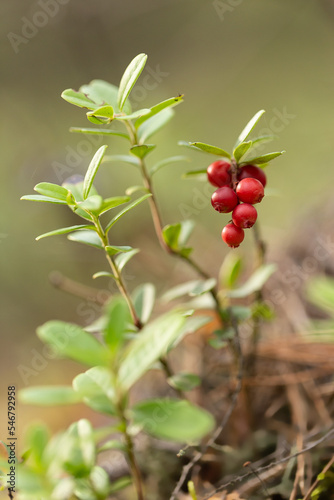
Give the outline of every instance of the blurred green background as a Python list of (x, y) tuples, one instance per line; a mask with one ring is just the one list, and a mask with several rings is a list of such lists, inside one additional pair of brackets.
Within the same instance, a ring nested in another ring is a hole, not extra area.
[[(264, 233), (271, 246), (284, 244), (289, 238), (297, 215), (310, 203), (331, 196), (333, 163), (334, 9), (330, 0), (243, 0), (200, 1), (150, 0), (59, 0), (57, 13), (41, 16), (42, 5), (55, 5), (53, 1), (10, 0), (0, 3), (2, 124), (1, 129), (2, 183), (0, 240), (1, 292), (1, 385), (2, 403), (8, 385), (68, 383), (79, 368), (75, 364), (49, 360), (35, 334), (36, 327), (50, 318), (85, 323), (99, 314), (94, 305), (56, 290), (49, 284), (48, 275), (55, 270), (86, 285), (108, 289), (109, 283), (92, 281), (91, 274), (106, 267), (98, 252), (67, 241), (65, 237), (35, 241), (37, 235), (55, 228), (77, 223), (67, 208), (18, 201), (21, 196), (33, 192), (34, 185), (41, 181), (58, 182), (75, 173), (83, 174), (102, 139), (94, 145), (85, 137), (69, 133), (69, 126), (86, 126), (85, 113), (61, 100), (60, 95), (65, 88), (75, 88), (96, 78), (117, 84), (126, 66), (137, 53), (145, 52), (149, 55), (148, 68), (157, 75), (155, 88), (145, 88), (140, 79), (134, 97), (134, 107), (144, 107), (180, 93), (185, 93), (185, 102), (177, 108), (174, 120), (155, 137), (160, 146), (152, 155), (152, 160), (186, 152), (177, 146), (177, 140), (198, 140), (231, 149), (239, 131), (257, 110), (264, 108), (267, 112), (259, 127), (279, 134), (279, 140), (269, 145), (267, 150), (287, 149), (287, 154), (273, 163), (268, 174), (270, 187), (275, 189), (276, 195), (267, 197), (259, 210)], [(156, 186), (165, 223), (179, 221), (184, 215), (184, 205), (189, 206), (196, 223), (197, 247), (194, 256), (212, 272), (216, 272), (226, 252), (219, 235), (226, 218), (212, 211), (202, 183), (181, 180), (182, 173), (189, 169), (204, 168), (210, 163), (210, 156), (189, 152), (193, 163), (173, 166), (156, 175)], [(127, 279), (130, 290), (143, 279), (155, 281), (161, 290), (168, 282), (180, 280), (184, 273), (173, 260), (163, 254), (155, 241), (147, 206), (142, 205), (114, 230), (114, 244), (140, 245), (143, 249), (139, 257), (130, 264)], [(138, 183), (137, 173), (130, 166), (112, 165), (101, 168), (96, 184), (104, 196), (123, 194), (126, 186)], [(78, 416), (70, 410), (38, 410), (20, 405), (18, 417), (19, 430), (33, 417), (48, 418), (55, 429)], [(122, 139), (108, 139), (109, 153), (125, 151)], [(75, 165), (68, 162), (68, 152), (76, 152)], [(252, 240), (249, 234), (242, 252), (246, 254)], [(4, 433), (6, 425), (4, 410), (1, 417)], [(42, 26), (35, 29), (28, 26), (31, 21)]]

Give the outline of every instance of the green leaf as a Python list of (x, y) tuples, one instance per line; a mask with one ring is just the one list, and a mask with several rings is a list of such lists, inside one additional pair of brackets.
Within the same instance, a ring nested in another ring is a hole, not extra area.
[[(76, 201), (77, 202), (83, 201), (84, 200), (83, 195), (83, 188), (84, 180), (83, 176), (76, 174), (66, 179), (62, 185), (64, 187), (72, 194)], [(90, 195), (96, 195), (98, 194), (93, 185), (90, 191)]]
[(235, 149), (234, 148), (233, 155), (237, 163), (239, 163), (241, 159), (247, 152), (251, 147), (252, 145), (252, 141), (247, 141), (249, 142), (244, 142), (240, 143)]
[(92, 123), (95, 124), (99, 125), (104, 124), (109, 124), (110, 122), (110, 120), (106, 118), (99, 118), (93, 115), (91, 115), (87, 113), (86, 115), (88, 120)]
[(209, 433), (214, 428), (215, 422), (211, 414), (187, 401), (183, 401), (167, 399), (158, 399), (141, 402), (132, 407), (130, 413), (134, 424), (140, 426), (144, 431), (157, 438), (170, 440), (182, 443), (197, 443)]
[(190, 145), (195, 147), (195, 148), (207, 153), (208, 153), (222, 157), (225, 157), (229, 159), (232, 158), (230, 154), (224, 150), (218, 147), (207, 144), (200, 142), (192, 142), (194, 143), (190, 143)]
[(125, 335), (129, 330), (129, 326), (132, 321), (128, 306), (123, 297), (114, 297), (108, 305), (106, 309), (107, 323), (104, 333), (104, 339), (112, 354), (115, 355), (124, 341)]
[(186, 156), (173, 156), (175, 157), (170, 157), (160, 161), (153, 166), (150, 170), (150, 174), (151, 176), (161, 169), (168, 165), (180, 162), (190, 161), (189, 160)]
[(185, 392), (190, 391), (201, 384), (201, 378), (197, 375), (194, 374), (181, 372), (167, 379), (168, 384), (175, 389), (180, 390)]
[(38, 184), (34, 187), (35, 191), (44, 196), (52, 198), (67, 202), (68, 190), (62, 186), (57, 185), (52, 183), (43, 182)]
[(190, 237), (195, 226), (195, 222), (191, 220), (185, 220), (180, 223), (181, 225), (181, 230), (179, 234), (178, 242), (180, 246), (186, 245)]
[[(44, 451), (50, 438), (49, 430), (45, 424), (32, 424), (26, 433), (27, 446), (29, 450), (29, 463), (32, 464), (35, 470), (45, 471), (47, 465), (43, 463), (43, 457)], [(73, 390), (71, 387), (65, 389), (71, 389), (73, 393)], [(77, 398), (79, 396), (75, 395)], [(69, 394), (66, 395), (69, 396)]]
[(247, 160), (247, 161), (243, 163), (259, 165), (265, 164), (269, 162), (283, 154), (286, 151), (282, 151), (280, 152), (275, 152), (266, 154), (256, 157), (248, 159)]
[(112, 256), (117, 254), (121, 252), (121, 253), (128, 252), (132, 250), (132, 247), (128, 246), (113, 246), (109, 245), (105, 247), (105, 248), (109, 255)]
[(225, 258), (219, 272), (219, 281), (223, 288), (232, 288), (236, 282), (240, 274), (242, 267), (242, 259), (239, 255), (234, 252), (229, 252)]
[(235, 318), (240, 321), (245, 321), (251, 318), (252, 314), (252, 310), (248, 307), (240, 306), (233, 306), (229, 308), (229, 313)]
[(212, 278), (201, 282), (199, 281), (191, 291), (189, 294), (191, 296), (198, 296), (208, 292), (212, 290), (216, 285), (216, 279)]
[(140, 127), (138, 131), (138, 136), (141, 143), (145, 143), (150, 137), (156, 133), (162, 128), (173, 118), (174, 114), (173, 110), (169, 108), (164, 109), (166, 110), (161, 111), (157, 114), (147, 119)]
[(37, 329), (37, 335), (43, 342), (51, 346), (58, 356), (72, 359), (79, 362), (91, 366), (108, 364), (109, 360), (109, 354), (107, 350), (97, 339), (77, 325), (60, 321), (49, 321)]
[(64, 458), (64, 469), (72, 475), (78, 478), (87, 476), (94, 466), (96, 459), (96, 450), (93, 431), (91, 423), (86, 419), (81, 419), (77, 422), (73, 423), (62, 437), (61, 445), (66, 449), (61, 451)]
[(25, 388), (20, 390), (19, 394), (19, 398), (22, 403), (27, 404), (43, 406), (50, 406), (65, 405), (77, 403), (81, 402), (81, 397), (74, 391), (72, 387), (68, 386), (36, 386)]
[(109, 105), (105, 105), (87, 113), (87, 117), (91, 117), (91, 116), (107, 118), (108, 120), (106, 121), (110, 121), (113, 119), (114, 115), (114, 111), (113, 107)]
[(155, 149), (156, 146), (154, 145), (146, 145), (142, 144), (144, 145), (136, 145), (130, 148), (130, 152), (137, 157), (142, 159), (143, 158), (148, 154)]
[(186, 323), (186, 318), (179, 313), (175, 312), (171, 312), (159, 317), (158, 319), (147, 325), (142, 329), (140, 335), (130, 342), (125, 352), (119, 369), (118, 378), (121, 387), (126, 391), (147, 371), (148, 371), (157, 360), (166, 354), (168, 349), (177, 339), (183, 332), (183, 328)]
[(137, 314), (143, 324), (147, 323), (151, 315), (154, 306), (156, 291), (154, 285), (150, 283), (142, 284), (135, 289), (132, 295), (133, 303)]
[(67, 205), (67, 203), (66, 201), (62, 201), (58, 199), (40, 195), (25, 195), (20, 198), (22, 200), (31, 201), (44, 202), (58, 204)]
[(115, 223), (124, 215), (138, 205), (147, 199), (151, 196), (153, 196), (150, 194), (146, 194), (140, 198), (136, 199), (115, 216), (108, 224), (105, 229), (107, 233)]
[(109, 492), (109, 494), (113, 494), (127, 487), (132, 484), (132, 478), (129, 476), (125, 476), (121, 478), (114, 481), (110, 487)]
[(120, 110), (122, 110), (127, 99), (132, 89), (144, 68), (147, 60), (147, 54), (139, 54), (133, 59), (126, 69), (121, 79), (118, 94), (118, 105)]
[(246, 283), (239, 288), (234, 290), (227, 291), (226, 293), (228, 297), (235, 298), (243, 298), (248, 296), (255, 292), (260, 291), (265, 283), (276, 270), (277, 266), (273, 264), (268, 264), (262, 266), (256, 270), (246, 282)]
[(148, 193), (149, 193), (149, 191), (146, 187), (139, 185), (137, 186), (131, 186), (126, 189), (126, 194), (130, 196), (136, 192), (141, 191)]
[(167, 244), (170, 248), (176, 251), (191, 251), (191, 249), (184, 248), (184, 246), (187, 242), (189, 238), (194, 227), (194, 222), (187, 220), (180, 223), (165, 226), (162, 231), (163, 237)]
[(176, 299), (186, 295), (195, 296), (201, 295), (211, 290), (216, 284), (216, 280), (212, 278), (204, 281), (202, 280), (193, 280), (176, 286), (168, 290), (161, 298), (163, 301), (168, 302)]
[(110, 484), (109, 476), (106, 470), (101, 467), (96, 465), (92, 469), (90, 475), (90, 481), (93, 487), (94, 493), (97, 494), (96, 498), (104, 499), (109, 496)]
[(132, 249), (131, 251), (117, 255), (115, 259), (115, 263), (119, 271), (123, 271), (122, 270), (131, 258), (138, 253), (139, 253), (140, 250), (138, 249)]
[(89, 230), (80, 230), (78, 231), (73, 233), (68, 236), (67, 238), (71, 241), (82, 243), (91, 246), (101, 249), (103, 249), (103, 246), (101, 241), (99, 237), (95, 231)]
[(79, 205), (80, 209), (87, 210), (96, 214), (99, 214), (103, 204), (103, 198), (99, 195), (91, 195), (93, 196), (88, 196), (85, 201), (79, 203)]
[(273, 140), (278, 138), (278, 136), (274, 135), (264, 135), (262, 136), (257, 137), (253, 139), (252, 140), (252, 147), (256, 147), (260, 144), (266, 142), (270, 142)]
[(103, 158), (103, 163), (112, 162), (122, 162), (130, 164), (137, 167), (140, 165), (138, 158), (128, 155), (114, 155), (110, 156), (108, 155)]
[(128, 115), (122, 115), (124, 114), (119, 115), (115, 115), (114, 117), (116, 120), (123, 121), (133, 120), (147, 115), (151, 111), (150, 108), (145, 108), (138, 110)]
[(72, 89), (68, 89), (64, 91), (63, 91), (61, 95), (62, 98), (66, 101), (74, 105), (79, 107), (88, 109), (93, 110), (99, 107), (99, 106), (83, 93)]
[(235, 147), (236, 147), (240, 144), (245, 141), (256, 125), (262, 116), (265, 112), (265, 110), (261, 110), (255, 114), (247, 124), (246, 126), (240, 134), (237, 140)]
[(101, 271), (96, 273), (91, 277), (94, 279), (101, 277), (106, 277), (115, 279), (115, 277), (112, 273), (104, 271)]
[[(111, 105), (117, 112), (120, 111), (118, 107), (117, 101), (118, 97), (118, 87), (105, 81), (101, 80), (92, 80), (89, 84), (83, 85), (80, 89), (80, 91), (86, 94), (92, 100), (100, 105), (107, 104)], [(131, 106), (129, 101), (127, 100), (124, 105), (123, 111), (127, 114), (131, 114)]]
[(94, 226), (82, 225), (77, 225), (69, 227), (68, 227), (55, 230), (42, 234), (35, 238), (37, 241), (44, 238), (51, 236), (66, 234), (71, 232), (74, 231), (82, 229), (90, 229), (95, 230)]
[(101, 163), (106, 150), (108, 146), (106, 145), (102, 145), (95, 154), (89, 166), (83, 182), (83, 197), (85, 200), (88, 196), (91, 188), (98, 169)]
[(150, 113), (140, 118), (136, 121), (135, 126), (137, 129), (147, 120), (151, 118), (161, 112), (167, 108), (173, 107), (177, 105), (183, 101), (183, 95), (179, 95), (181, 96), (173, 97), (161, 102), (151, 108)]
[(105, 199), (99, 212), (99, 214), (102, 214), (110, 210), (130, 201), (130, 197), (128, 196), (123, 196), (119, 197), (113, 197)]
[(115, 415), (116, 411), (115, 406), (116, 400), (113, 377), (111, 372), (107, 368), (101, 367), (94, 367), (75, 377), (73, 381), (73, 386), (74, 390), (85, 403), (86, 405), (99, 412), (111, 415)]
[(94, 128), (89, 128), (71, 127), (69, 132), (76, 133), (88, 134), (99, 135), (105, 135), (118, 136), (129, 140), (129, 136), (125, 133), (119, 132), (115, 130), (106, 129)]
[(207, 170), (197, 170), (193, 171), (189, 171), (183, 174), (182, 177), (184, 179), (192, 179), (197, 177), (196, 181), (197, 180), (203, 181), (207, 181)]

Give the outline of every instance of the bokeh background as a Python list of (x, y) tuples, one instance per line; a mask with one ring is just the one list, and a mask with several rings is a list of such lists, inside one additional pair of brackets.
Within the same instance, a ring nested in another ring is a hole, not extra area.
[[(93, 154), (102, 141), (93, 144), (85, 137), (69, 133), (69, 126), (86, 126), (85, 113), (61, 100), (60, 95), (65, 88), (76, 88), (98, 77), (117, 84), (127, 64), (138, 52), (149, 54), (148, 68), (159, 75), (155, 89), (148, 89), (138, 82), (140, 88), (134, 95), (134, 107), (144, 107), (180, 93), (185, 93), (185, 102), (177, 108), (174, 121), (155, 137), (159, 146), (152, 156), (152, 160), (185, 153), (177, 144), (177, 140), (199, 140), (231, 149), (237, 134), (252, 115), (263, 107), (267, 112), (258, 130), (271, 129), (280, 139), (267, 147), (271, 150), (286, 149), (287, 154), (273, 163), (268, 174), (271, 192), (260, 208), (263, 233), (270, 246), (278, 248), (292, 238), (298, 216), (310, 205), (330, 197), (333, 189), (334, 7), (330, 0), (226, 0), (205, 2), (198, 0), (140, 0), (55, 0), (60, 9), (45, 22), (37, 15), (48, 1), (4, 0), (0, 3), (1, 59), (1, 224), (0, 228), (1, 318), (1, 435), (6, 435), (5, 394), (7, 385), (68, 383), (78, 370), (77, 364), (47, 359), (35, 334), (36, 327), (49, 319), (60, 319), (85, 324), (99, 313), (94, 304), (56, 290), (49, 282), (50, 272), (57, 271), (86, 285), (112, 291), (110, 283), (92, 281), (91, 274), (106, 267), (101, 254), (61, 237), (35, 241), (36, 235), (77, 222), (65, 207), (19, 201), (22, 195), (32, 193), (34, 185), (40, 181), (61, 182), (69, 175), (84, 173)], [(192, 163), (173, 166), (156, 175), (156, 187), (165, 223), (183, 219), (185, 204), (197, 225), (194, 241), (196, 248), (194, 256), (215, 274), (226, 252), (219, 235), (225, 218), (212, 211), (202, 183), (180, 179), (185, 170), (207, 167), (211, 157), (190, 152)], [(159, 290), (183, 277), (181, 270), (170, 257), (164, 255), (155, 241), (147, 206), (141, 206), (124, 219), (124, 224), (115, 227), (113, 243), (142, 246), (142, 252), (130, 265), (126, 278), (130, 289), (143, 280), (156, 282)], [(100, 170), (95, 184), (107, 196), (123, 194), (127, 185), (138, 183), (137, 173), (130, 166), (113, 164)], [(20, 405), (18, 412), (19, 433), (33, 418), (47, 419), (55, 430), (76, 418), (82, 409), (41, 410)], [(110, 152), (125, 152), (122, 139), (108, 140)], [(249, 235), (242, 251), (246, 256), (252, 242)], [(37, 20), (43, 27), (29, 28), (29, 23)]]

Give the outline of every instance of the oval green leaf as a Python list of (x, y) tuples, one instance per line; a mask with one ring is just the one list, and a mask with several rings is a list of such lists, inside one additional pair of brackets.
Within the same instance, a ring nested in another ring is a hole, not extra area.
[(121, 111), (132, 89), (144, 68), (147, 60), (147, 55), (142, 53), (136, 56), (131, 62), (126, 69), (121, 79), (118, 94), (118, 106)]

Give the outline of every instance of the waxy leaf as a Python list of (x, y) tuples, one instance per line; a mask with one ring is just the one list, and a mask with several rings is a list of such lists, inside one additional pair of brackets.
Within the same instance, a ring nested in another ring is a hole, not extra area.
[(189, 171), (182, 175), (182, 178), (185, 179), (194, 179), (202, 181), (207, 181), (207, 170), (205, 169), (206, 170), (202, 169), (204, 170)]
[(240, 274), (242, 266), (242, 261), (241, 257), (233, 252), (229, 252), (225, 258), (219, 272), (219, 281), (223, 288), (232, 288), (236, 282)]
[(58, 356), (68, 358), (90, 366), (101, 365), (107, 365), (109, 362), (109, 354), (106, 348), (95, 338), (77, 325), (60, 321), (49, 321), (37, 329), (37, 335), (43, 342), (51, 346)]
[(252, 141), (247, 141), (249, 142), (244, 142), (240, 144), (234, 149), (233, 154), (234, 157), (237, 163), (239, 163), (241, 159), (247, 152), (251, 147), (252, 145)]
[(159, 317), (158, 319), (150, 323), (143, 328), (140, 333), (128, 346), (123, 356), (118, 375), (119, 385), (126, 391), (149, 370), (156, 361), (167, 353), (168, 349), (177, 339), (183, 332), (183, 328), (186, 323), (186, 318), (177, 312), (171, 312)]
[(129, 331), (129, 326), (132, 322), (133, 324), (127, 303), (123, 297), (116, 296), (107, 304), (106, 311), (107, 323), (104, 332), (104, 339), (114, 357), (117, 353), (125, 338), (125, 334)]
[(101, 277), (106, 277), (115, 279), (115, 277), (111, 272), (101, 271), (96, 273), (91, 277), (94, 279)]
[(156, 291), (154, 285), (150, 283), (146, 283), (141, 285), (135, 289), (132, 295), (133, 303), (137, 314), (142, 323), (145, 324), (149, 319), (153, 310), (155, 299)]
[(135, 126), (137, 129), (147, 120), (151, 118), (166, 109), (169, 108), (173, 107), (177, 105), (183, 101), (183, 95), (179, 95), (181, 96), (173, 97), (161, 102), (151, 108), (150, 112), (136, 121)]
[(236, 147), (241, 143), (245, 141), (256, 125), (262, 116), (265, 112), (265, 110), (261, 110), (255, 114), (240, 134), (237, 140), (235, 147)]
[(127, 99), (132, 89), (144, 68), (147, 60), (147, 54), (139, 54), (133, 59), (126, 69), (121, 79), (118, 94), (118, 105), (120, 110), (122, 110)]
[(44, 182), (37, 184), (34, 188), (35, 191), (44, 196), (45, 196), (61, 200), (67, 202), (68, 190), (62, 186), (57, 185), (51, 183)]
[(85, 200), (88, 196), (98, 169), (101, 163), (106, 150), (108, 146), (106, 145), (102, 145), (95, 154), (89, 166), (83, 182), (83, 197)]
[(125, 115), (121, 114), (115, 115), (115, 119), (122, 121), (133, 120), (141, 117), (149, 114), (150, 112), (150, 108), (144, 108), (139, 110), (138, 110), (128, 115)]
[(68, 386), (36, 386), (34, 387), (30, 387), (20, 390), (19, 395), (19, 400), (25, 404), (44, 406), (68, 405), (81, 402), (82, 398), (74, 391), (72, 387)]
[(114, 208), (130, 201), (130, 197), (128, 196), (124, 196), (120, 197), (113, 197), (105, 199), (99, 212), (101, 214), (102, 214)]
[(147, 119), (140, 127), (138, 131), (138, 135), (140, 143), (145, 143), (147, 140), (149, 138), (156, 133), (168, 123), (174, 115), (173, 109), (167, 108), (155, 115)]
[(149, 189), (143, 186), (137, 185), (139, 186), (131, 186), (126, 189), (126, 194), (130, 196), (135, 193), (139, 191), (143, 191), (144, 192), (149, 193)]
[(132, 250), (132, 247), (128, 246), (113, 246), (109, 245), (105, 247), (105, 248), (108, 253), (108, 254), (112, 256), (117, 254), (127, 252)]
[(101, 249), (103, 248), (102, 242), (96, 232), (91, 230), (80, 230), (69, 235), (67, 238), (71, 241), (82, 243), (91, 246)]
[(74, 378), (73, 383), (73, 388), (78, 395), (82, 398), (86, 405), (99, 412), (111, 415), (115, 415), (116, 412), (115, 407), (115, 395), (114, 384), (111, 372), (107, 368), (101, 367), (94, 367)]
[(265, 283), (276, 270), (276, 264), (266, 264), (257, 269), (246, 282), (239, 288), (234, 290), (230, 290), (226, 292), (226, 296), (233, 298), (243, 298), (248, 296), (255, 292), (260, 291)]
[[(79, 90), (85, 94), (100, 106), (106, 104), (110, 105), (114, 108), (115, 112), (119, 112), (118, 103), (117, 104), (118, 94), (118, 87), (105, 81), (101, 80), (94, 80), (87, 84), (82, 86)], [(128, 100), (127, 100), (124, 105), (123, 111), (127, 114), (131, 114), (131, 106)]]
[(144, 431), (153, 436), (162, 439), (174, 441), (181, 443), (193, 443), (198, 442), (214, 429), (215, 422), (213, 416), (204, 409), (194, 406), (190, 402), (168, 399), (157, 399), (138, 403), (129, 411), (134, 424), (140, 426)]
[(256, 157), (248, 159), (247, 160), (247, 165), (248, 163), (251, 164), (260, 165), (265, 164), (271, 161), (276, 158), (285, 153), (285, 151), (280, 151), (282, 152), (275, 152), (266, 154)]
[(176, 299), (186, 295), (192, 296), (196, 296), (201, 295), (208, 292), (214, 288), (216, 284), (216, 280), (213, 278), (206, 280), (193, 280), (176, 286), (168, 290), (161, 298), (163, 301), (168, 302)]
[(88, 210), (88, 211), (99, 214), (103, 204), (103, 198), (99, 195), (91, 195), (93, 196), (88, 196), (84, 201), (79, 203), (79, 205), (80, 209)]
[(81, 92), (76, 91), (72, 89), (68, 89), (64, 91), (63, 91), (61, 95), (62, 98), (66, 101), (76, 106), (92, 110), (97, 109), (99, 106), (83, 93)]
[(63, 201), (58, 199), (40, 195), (25, 195), (20, 198), (22, 200), (31, 201), (44, 202), (58, 204), (67, 205), (67, 201)]
[(103, 163), (112, 162), (122, 162), (127, 163), (134, 166), (138, 166), (141, 164), (140, 163), (139, 159), (133, 156), (129, 155), (105, 155), (103, 159)]
[(94, 111), (87, 112), (87, 117), (90, 116), (100, 117), (107, 118), (109, 122), (110, 121), (112, 120), (114, 116), (114, 112), (113, 107), (109, 105), (104, 105), (106, 106), (103, 106), (94, 110)]
[(95, 226), (81, 225), (76, 225), (70, 227), (62, 228), (45, 233), (35, 238), (37, 241), (44, 238), (51, 236), (60, 235), (70, 233), (77, 230), (84, 229), (90, 229), (95, 230)]
[(71, 127), (69, 132), (76, 133), (90, 134), (97, 135), (106, 135), (117, 136), (122, 137), (129, 140), (129, 136), (125, 133), (119, 132), (115, 130), (106, 129), (92, 128), (87, 128)]
[(131, 251), (117, 255), (115, 259), (115, 263), (119, 271), (123, 271), (122, 270), (131, 258), (138, 253), (139, 253), (140, 250), (138, 249), (132, 249)]
[(105, 229), (107, 233), (115, 223), (124, 215), (138, 205), (153, 195), (149, 194), (146, 194), (140, 198), (136, 199), (115, 216), (108, 224)]
[(132, 147), (131, 146), (130, 151), (131, 153), (139, 158), (143, 158), (154, 149), (155, 149), (156, 146), (154, 145), (136, 145)]
[(190, 145), (195, 147), (195, 148), (207, 153), (208, 153), (222, 157), (231, 158), (230, 154), (224, 150), (218, 147), (203, 143), (199, 142), (192, 142), (194, 143), (190, 143)]

